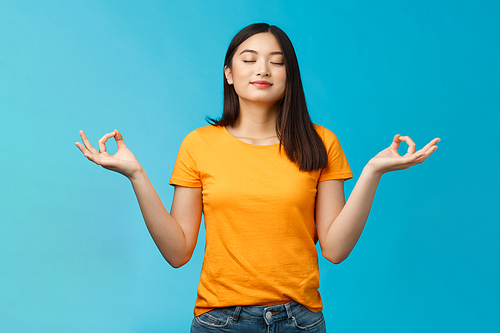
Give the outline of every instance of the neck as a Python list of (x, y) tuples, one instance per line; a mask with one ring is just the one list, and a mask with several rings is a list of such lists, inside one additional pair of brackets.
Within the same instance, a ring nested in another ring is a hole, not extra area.
[(278, 142), (276, 131), (276, 125), (277, 111), (275, 105), (253, 103), (249, 103), (240, 99), (240, 106), (239, 115), (235, 123), (231, 126), (227, 127), (232, 135), (244, 141), (255, 144), (273, 144)]

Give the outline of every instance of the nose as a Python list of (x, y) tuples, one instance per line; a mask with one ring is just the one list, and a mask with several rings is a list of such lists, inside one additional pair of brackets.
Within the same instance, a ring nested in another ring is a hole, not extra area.
[(266, 61), (260, 61), (259, 64), (258, 68), (257, 66), (256, 76), (268, 77), (271, 76), (268, 65)]

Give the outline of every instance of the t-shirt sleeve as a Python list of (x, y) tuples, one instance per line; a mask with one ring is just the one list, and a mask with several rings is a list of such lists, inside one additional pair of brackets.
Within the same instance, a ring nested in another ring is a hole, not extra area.
[[(335, 134), (326, 128), (322, 128), (319, 132), (324, 142), (327, 151), (328, 157), (328, 166), (322, 170), (319, 181), (331, 180), (336, 179), (343, 179), (347, 180), (352, 178), (353, 174), (348, 163), (347, 159)], [(322, 136), (321, 134), (321, 130), (323, 131)]]
[(202, 187), (201, 179), (197, 164), (198, 160), (200, 140), (197, 132), (194, 131), (187, 135), (181, 144), (174, 167), (173, 173), (170, 179), (169, 185), (176, 185), (188, 187)]

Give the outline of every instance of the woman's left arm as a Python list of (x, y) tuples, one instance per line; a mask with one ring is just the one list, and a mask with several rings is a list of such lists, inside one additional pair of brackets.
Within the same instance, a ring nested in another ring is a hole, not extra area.
[[(361, 234), (369, 214), (378, 185), (382, 175), (390, 171), (406, 169), (412, 166), (424, 162), (437, 148), (436, 144), (441, 140), (437, 137), (419, 151), (415, 151), (416, 146), (409, 136), (396, 135), (391, 145), (382, 151), (369, 161), (363, 170), (348, 200), (345, 205), (343, 180), (331, 180), (319, 182), (316, 200), (316, 221), (319, 240), (323, 256), (328, 260), (336, 264), (340, 263), (347, 258), (357, 242)], [(405, 141), (409, 146), (407, 154), (400, 156), (398, 150), (401, 141)]]

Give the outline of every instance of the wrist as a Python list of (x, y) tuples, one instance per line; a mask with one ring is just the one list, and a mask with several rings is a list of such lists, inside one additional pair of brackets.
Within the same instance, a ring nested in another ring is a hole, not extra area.
[(365, 174), (370, 177), (380, 179), (384, 173), (383, 171), (377, 169), (373, 164), (371, 160), (365, 165), (365, 166), (362, 172), (364, 174)]
[(146, 174), (144, 169), (142, 167), (138, 167), (136, 171), (127, 176), (131, 182), (135, 182), (145, 178)]

